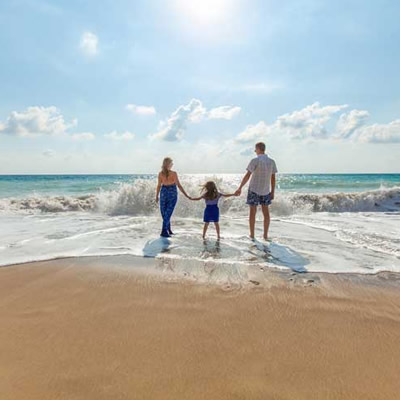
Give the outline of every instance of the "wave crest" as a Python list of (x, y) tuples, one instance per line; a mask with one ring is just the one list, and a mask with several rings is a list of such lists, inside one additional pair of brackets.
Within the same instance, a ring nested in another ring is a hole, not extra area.
[[(89, 211), (103, 213), (107, 215), (152, 215), (159, 211), (155, 199), (156, 182), (152, 180), (143, 180), (130, 184), (121, 184), (118, 189), (80, 196), (65, 196), (43, 197), (34, 196), (22, 199), (14, 198), (0, 200), (0, 210), (16, 212), (44, 212), (48, 213)], [(323, 193), (319, 194), (284, 192), (278, 192), (276, 198), (271, 207), (272, 214), (278, 216), (319, 212), (386, 212), (400, 211), (400, 186), (388, 189), (384, 189), (353, 193)], [(175, 214), (181, 217), (201, 217), (205, 204), (201, 201), (193, 202), (180, 195)], [(242, 196), (223, 200), (220, 204), (221, 213), (236, 216), (246, 215), (248, 210), (245, 200), (246, 192)], [(185, 190), (191, 195), (199, 195), (199, 182), (184, 182)], [(227, 187), (226, 183), (216, 182), (223, 192), (233, 192), (235, 187)]]

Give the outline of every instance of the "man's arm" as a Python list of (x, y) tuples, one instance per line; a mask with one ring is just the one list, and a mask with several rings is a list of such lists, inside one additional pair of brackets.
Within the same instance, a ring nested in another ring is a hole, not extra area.
[(274, 198), (275, 187), (276, 181), (276, 177), (274, 172), (271, 176), (271, 200), (275, 199)]
[(240, 195), (241, 193), (242, 188), (246, 185), (249, 179), (250, 179), (251, 173), (252, 172), (248, 171), (247, 172), (244, 176), (240, 185), (238, 189), (235, 193), (235, 195)]

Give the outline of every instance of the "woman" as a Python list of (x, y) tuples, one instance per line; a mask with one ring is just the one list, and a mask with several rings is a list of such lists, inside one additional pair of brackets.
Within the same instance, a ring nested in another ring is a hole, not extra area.
[(178, 174), (174, 171), (171, 170), (173, 163), (172, 159), (168, 157), (165, 157), (162, 164), (162, 169), (158, 175), (158, 183), (156, 193), (156, 202), (159, 203), (159, 194), (160, 196), (160, 209), (163, 220), (161, 235), (163, 237), (170, 237), (173, 233), (171, 229), (170, 220), (178, 199), (177, 186), (188, 199), (189, 197), (179, 182)]

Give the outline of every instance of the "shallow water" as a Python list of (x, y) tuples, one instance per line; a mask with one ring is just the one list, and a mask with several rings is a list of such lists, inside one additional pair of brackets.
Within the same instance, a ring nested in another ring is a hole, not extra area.
[[(222, 240), (217, 243), (212, 225), (208, 241), (201, 239), (203, 202), (190, 202), (181, 195), (172, 221), (176, 235), (170, 239), (158, 238), (161, 221), (154, 199), (156, 181), (152, 176), (140, 176), (133, 182), (111, 182), (110, 178), (97, 177), (93, 180), (72, 177), (47, 181), (43, 190), (37, 181), (35, 191), (27, 191), (30, 184), (25, 187), (23, 194), (11, 196), (12, 190), (19, 191), (18, 187), (8, 188), (7, 195), (0, 197), (0, 265), (63, 257), (127, 254), (187, 261), (185, 265), (191, 266), (205, 279), (212, 280), (221, 274), (232, 274), (235, 270), (237, 279), (245, 275), (246, 268), (275, 268), (298, 272), (376, 273), (380, 271), (400, 271), (400, 188), (391, 175), (391, 187), (353, 192), (333, 191), (332, 176), (321, 176), (317, 182), (331, 182), (330, 190), (325, 192), (308, 190), (296, 191), (280, 188), (272, 207), (271, 242), (248, 240), (247, 209), (244, 192), (241, 197), (225, 199), (220, 203)], [(219, 175), (214, 178), (224, 192), (235, 191), (241, 175)], [(199, 192), (199, 184), (208, 177), (199, 175), (181, 177), (186, 190), (194, 196)], [(360, 182), (366, 179), (352, 176), (348, 181)], [(208, 268), (194, 267), (199, 261), (206, 263)], [(340, 175), (335, 184), (339, 185), (347, 179)], [(262, 237), (260, 221), (256, 237)], [(61, 179), (62, 185), (57, 189), (56, 183)], [(314, 179), (309, 175), (307, 185)], [(374, 177), (376, 186), (380, 179)], [(298, 181), (305, 180), (302, 174)]]

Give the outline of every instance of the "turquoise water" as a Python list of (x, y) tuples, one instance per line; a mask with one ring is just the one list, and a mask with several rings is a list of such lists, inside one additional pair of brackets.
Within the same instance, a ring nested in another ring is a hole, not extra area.
[[(139, 179), (146, 180), (154, 180), (157, 175), (147, 174), (131, 174), (129, 175), (0, 175), (0, 198), (19, 197), (19, 198), (34, 195), (80, 195), (97, 193), (102, 190), (116, 190), (121, 183), (132, 183)], [(359, 192), (400, 186), (400, 174), (279, 174), (277, 180), (278, 189), (287, 192), (314, 193), (341, 192)], [(239, 181), (241, 175), (230, 174), (218, 175), (223, 182), (225, 176), (230, 182), (234, 178)], [(211, 178), (212, 174), (204, 175), (204, 179)]]

